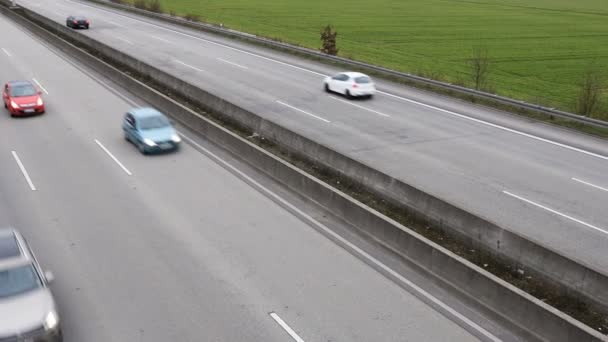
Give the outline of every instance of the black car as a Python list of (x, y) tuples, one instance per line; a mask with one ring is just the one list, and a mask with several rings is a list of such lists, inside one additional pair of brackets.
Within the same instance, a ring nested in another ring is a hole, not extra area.
[(89, 29), (90, 23), (90, 21), (86, 18), (82, 16), (69, 16), (66, 20), (66, 26), (76, 29), (80, 28)]

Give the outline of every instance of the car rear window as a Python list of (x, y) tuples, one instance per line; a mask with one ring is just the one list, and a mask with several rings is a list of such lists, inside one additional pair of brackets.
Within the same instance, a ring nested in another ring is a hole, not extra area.
[(31, 85), (27, 84), (22, 84), (24, 85), (15, 85), (11, 86), (10, 91), (10, 96), (15, 97), (32, 96), (36, 94), (37, 93), (35, 88)]
[(4, 270), (0, 270), (0, 298), (12, 297), (38, 288), (42, 286), (42, 283), (37, 271), (31, 263), (26, 265), (20, 266)]
[(371, 83), (371, 79), (369, 77), (363, 76), (359, 76), (361, 77), (356, 77), (355, 80), (356, 83), (361, 84)]
[(145, 130), (162, 128), (165, 127), (170, 126), (170, 123), (166, 117), (162, 116), (154, 116), (152, 117), (148, 117), (140, 119), (139, 120), (139, 125), (140, 129)]
[(86, 19), (85, 17), (79, 16), (74, 18), (77, 20), (80, 21), (85, 21)]
[(11, 234), (7, 236), (0, 237), (0, 259), (14, 258), (20, 256), (21, 253), (18, 246), (15, 236)]

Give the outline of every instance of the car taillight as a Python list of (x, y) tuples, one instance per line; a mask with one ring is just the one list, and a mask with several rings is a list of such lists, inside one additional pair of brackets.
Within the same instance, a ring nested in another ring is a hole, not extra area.
[(358, 88), (358, 86), (355, 82), (355, 84), (353, 84), (352, 88)]
[(78, 23), (77, 20), (73, 20), (73, 23), (76, 24)]
[(40, 106), (44, 105), (43, 104), (43, 101), (41, 97), (38, 97), (37, 101), (37, 105)]
[(90, 24), (90, 21), (88, 20), (86, 20), (86, 24)]

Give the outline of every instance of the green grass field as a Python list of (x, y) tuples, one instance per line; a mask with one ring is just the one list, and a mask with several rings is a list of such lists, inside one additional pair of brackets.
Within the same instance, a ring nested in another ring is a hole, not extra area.
[(182, 15), (189, 13), (199, 14), (206, 22), (222, 23), (228, 27), (313, 48), (320, 48), (319, 33), (322, 26), (332, 24), (338, 32), (339, 55), (395, 69), (468, 86), (472, 85), (467, 59), (471, 56), (474, 45), (487, 49), (491, 62), (489, 81), (492, 89), (499, 94), (574, 112), (578, 88), (584, 71), (593, 63), (604, 80), (604, 100), (600, 109), (602, 117), (608, 117), (608, 0), (367, 0), (161, 0), (164, 9)]

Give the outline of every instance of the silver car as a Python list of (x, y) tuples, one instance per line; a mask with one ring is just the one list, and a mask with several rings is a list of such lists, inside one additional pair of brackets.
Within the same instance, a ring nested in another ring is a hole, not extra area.
[(0, 229), (0, 341), (39, 342), (59, 342), (63, 340), (59, 319), (53, 297), (48, 286), (53, 277), (50, 272), (43, 273), (34, 255), (23, 236), (17, 230), (10, 229)]

